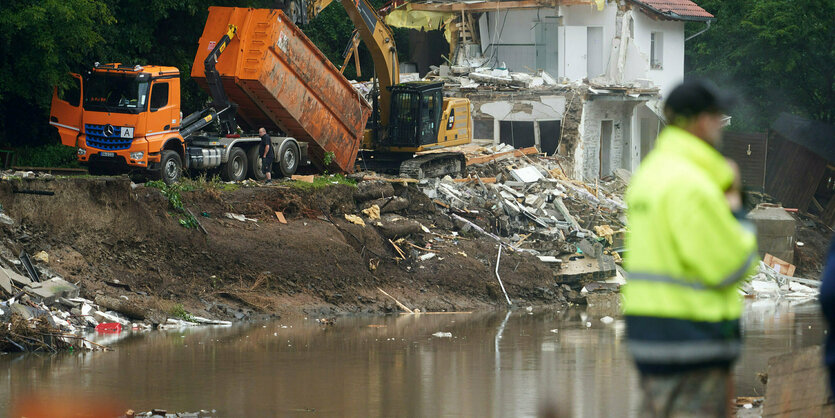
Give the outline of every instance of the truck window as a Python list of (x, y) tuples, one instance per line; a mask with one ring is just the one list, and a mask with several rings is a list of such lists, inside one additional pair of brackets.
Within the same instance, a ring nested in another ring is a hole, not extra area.
[(148, 81), (143, 81), (135, 75), (119, 74), (91, 73), (85, 80), (85, 93), (83, 97), (84, 109), (88, 111), (101, 111), (137, 114), (144, 110), (148, 102), (146, 101), (149, 85)]
[(151, 93), (150, 104), (150, 110), (155, 111), (167, 105), (169, 96), (169, 83), (165, 82), (166, 83), (157, 83), (153, 85)]

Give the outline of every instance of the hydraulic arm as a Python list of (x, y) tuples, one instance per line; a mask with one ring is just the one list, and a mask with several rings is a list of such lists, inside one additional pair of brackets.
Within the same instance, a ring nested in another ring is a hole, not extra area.
[(236, 119), (236, 105), (230, 101), (223, 87), (220, 75), (216, 68), (216, 65), (221, 54), (235, 36), (237, 29), (236, 25), (229, 24), (227, 33), (220, 39), (204, 61), (206, 81), (213, 100), (212, 105), (216, 112), (219, 119), (221, 129), (220, 130), (221, 135), (235, 134), (237, 128)]

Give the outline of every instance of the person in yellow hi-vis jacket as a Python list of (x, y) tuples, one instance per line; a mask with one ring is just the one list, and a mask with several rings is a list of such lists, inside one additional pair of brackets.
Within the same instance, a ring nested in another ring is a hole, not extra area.
[(649, 153), (633, 177), (626, 194), (628, 225), (625, 259), (627, 282), (622, 288), (623, 306), (627, 329), (627, 345), (639, 372), (643, 395), (642, 416), (655, 416), (715, 417), (727, 415), (732, 391), (731, 366), (741, 351), (740, 318), (743, 305), (736, 286), (752, 274), (757, 264), (756, 235), (743, 219), (738, 168), (717, 151), (722, 137), (723, 115), (731, 104), (732, 99), (707, 81), (685, 81), (669, 94), (664, 108), (667, 125), (657, 138), (655, 149)]

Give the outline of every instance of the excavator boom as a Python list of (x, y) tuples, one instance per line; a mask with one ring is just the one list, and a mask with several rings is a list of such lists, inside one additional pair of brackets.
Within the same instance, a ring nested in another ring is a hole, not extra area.
[(367, 0), (340, 0), (348, 15), (357, 29), (361, 38), (371, 53), (379, 86), (379, 104), (380, 124), (385, 127), (389, 124), (391, 93), (387, 87), (399, 84), (399, 64), (393, 35), (391, 31)]

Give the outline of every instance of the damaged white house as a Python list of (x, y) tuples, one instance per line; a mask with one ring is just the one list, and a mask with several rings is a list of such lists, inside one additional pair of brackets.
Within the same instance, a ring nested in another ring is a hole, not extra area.
[[(572, 0), (558, 1), (521, 0), (492, 2), (453, 2), (409, 3), (387, 18), (390, 25), (413, 28), (411, 39), (413, 68), (422, 69), (444, 62), (440, 56), (434, 58), (426, 52), (437, 48), (444, 52), (444, 35), (434, 29), (444, 29), (452, 65), (443, 66), (436, 73), (447, 80), (448, 94), (470, 98), (473, 104), (474, 137), (522, 147), (535, 145), (550, 155), (557, 155), (567, 162), (566, 172), (574, 178), (588, 180), (610, 176), (618, 167), (633, 171), (651, 148), (662, 122), (660, 107), (664, 97), (684, 76), (685, 21), (704, 22), (707, 30), (714, 17), (690, 0)], [(538, 74), (534, 82), (498, 84), (478, 81), (493, 74), (516, 80), (512, 73)]]

